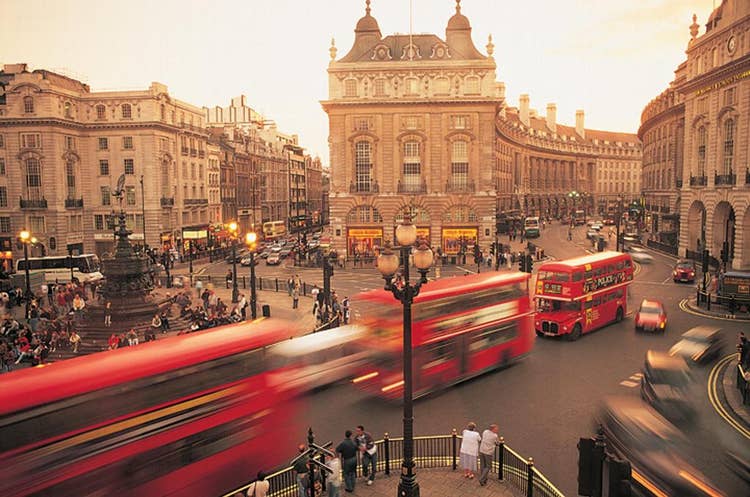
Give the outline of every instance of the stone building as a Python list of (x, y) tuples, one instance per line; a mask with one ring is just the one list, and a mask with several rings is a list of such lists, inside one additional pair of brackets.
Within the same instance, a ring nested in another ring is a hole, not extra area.
[(307, 197), (307, 208), (311, 227), (318, 227), (322, 226), (323, 196), (323, 170), (322, 163), (319, 157), (314, 157), (306, 156), (305, 161), (307, 189), (306, 191)]
[[(750, 269), (750, 205), (748, 165), (750, 158), (750, 0), (723, 0), (708, 18), (704, 33), (699, 36), (700, 27), (694, 15), (691, 27), (686, 60), (677, 69), (671, 87), (645, 108), (640, 133), (650, 151), (645, 172), (655, 178), (656, 185), (667, 183), (661, 197), (675, 199), (669, 210), (679, 214), (679, 253), (696, 257), (706, 247), (714, 259), (721, 259), (721, 253), (726, 253), (727, 268)], [(670, 144), (674, 145), (674, 154), (670, 154)]]
[(10, 247), (16, 256), (23, 251), (12, 241), (23, 228), (29, 229), (40, 242), (33, 253), (57, 254), (110, 251), (113, 245), (112, 230), (107, 226), (112, 213), (118, 207), (112, 193), (121, 174), (125, 176), (123, 205), (128, 212), (128, 223), (133, 231), (132, 240), (143, 242), (143, 231), (150, 246), (175, 246), (190, 237), (200, 242), (209, 218), (207, 192), (206, 133), (201, 109), (171, 97), (163, 84), (153, 83), (147, 90), (92, 92), (88, 86), (71, 78), (45, 70), (29, 71), (26, 64), (4, 65), (0, 75), (0, 161), (0, 235), (4, 248)]

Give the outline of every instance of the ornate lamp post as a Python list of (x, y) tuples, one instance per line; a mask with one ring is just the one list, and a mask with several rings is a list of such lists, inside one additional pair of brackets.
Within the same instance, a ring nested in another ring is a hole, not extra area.
[(26, 285), (25, 294), (25, 316), (28, 321), (30, 318), (30, 305), (31, 299), (30, 272), (28, 256), (28, 248), (31, 243), (33, 243), (34, 239), (29, 230), (22, 230), (19, 234), (19, 241), (23, 244), (24, 252), (25, 280)]
[(237, 303), (239, 294), (237, 280), (237, 270), (236, 251), (238, 228), (238, 224), (233, 221), (228, 224), (229, 233), (230, 231), (232, 238), (231, 242), (232, 248), (232, 303)]
[(580, 194), (575, 190), (568, 193), (568, 198), (572, 199), (573, 205), (573, 215), (575, 215), (576, 210), (576, 206), (577, 200), (580, 196)]
[(257, 234), (254, 232), (248, 232), (245, 237), (245, 241), (250, 253), (250, 287), (251, 291), (250, 296), (251, 318), (256, 320), (257, 316), (257, 304), (256, 287), (255, 264), (255, 255), (257, 248)]
[(403, 370), (404, 382), (403, 405), (403, 427), (404, 437), (402, 470), (398, 490), (398, 497), (419, 497), (419, 489), (414, 468), (413, 413), (413, 384), (411, 308), (413, 300), (418, 294), (422, 284), (427, 282), (426, 275), (433, 262), (433, 254), (423, 241), (414, 253), (414, 263), (421, 275), (420, 281), (410, 286), (409, 275), (409, 254), (417, 239), (417, 228), (411, 222), (409, 217), (405, 216), (403, 223), (396, 228), (396, 238), (403, 262), (403, 285), (393, 285), (393, 277), (400, 265), (399, 256), (392, 252), (389, 242), (378, 257), (378, 268), (385, 281), (385, 289), (391, 291), (396, 299), (403, 304)]
[[(616, 243), (616, 251), (620, 251), (621, 226), (621, 222), (623, 214), (622, 209), (622, 204), (623, 200), (621, 196), (617, 196), (617, 203), (616, 226), (616, 236), (617, 234)], [(623, 248), (624, 250), (624, 243)]]

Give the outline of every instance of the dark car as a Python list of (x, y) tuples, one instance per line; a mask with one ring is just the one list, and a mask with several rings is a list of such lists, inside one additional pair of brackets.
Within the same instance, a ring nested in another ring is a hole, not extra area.
[(665, 331), (667, 322), (667, 314), (662, 303), (655, 300), (644, 299), (635, 315), (634, 321), (636, 331)]
[(690, 394), (691, 380), (689, 367), (681, 357), (674, 357), (662, 352), (648, 350), (646, 355), (642, 371), (641, 386), (641, 397), (648, 403), (667, 418), (677, 422), (689, 421), (693, 419), (695, 411), (690, 400)]
[(695, 263), (691, 260), (679, 260), (675, 266), (673, 273), (673, 278), (674, 282), (689, 282), (691, 283), (695, 281), (696, 270)]
[(650, 490), (647, 495), (656, 495), (655, 489), (662, 495), (685, 497), (702, 497), (723, 495), (700, 471), (685, 460), (680, 454), (689, 452), (690, 442), (677, 428), (656, 411), (636, 397), (608, 397), (595, 420), (603, 427), (609, 450), (631, 462), (633, 474), (633, 483)]
[(720, 355), (723, 345), (720, 333), (721, 329), (706, 325), (702, 325), (693, 328), (682, 334), (682, 338), (669, 350), (669, 354), (673, 356), (680, 356), (690, 363), (704, 364), (710, 362), (715, 359)]

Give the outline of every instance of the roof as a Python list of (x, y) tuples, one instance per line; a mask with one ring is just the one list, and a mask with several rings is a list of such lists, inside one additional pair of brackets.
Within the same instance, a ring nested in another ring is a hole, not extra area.
[(645, 360), (649, 367), (653, 369), (663, 369), (687, 371), (689, 369), (687, 364), (682, 357), (672, 356), (665, 352), (651, 350), (647, 350)]
[(587, 264), (591, 264), (610, 259), (619, 259), (623, 257), (630, 259), (630, 255), (612, 251), (607, 251), (588, 255), (560, 261), (557, 261), (541, 264), (540, 271), (560, 269), (564, 268), (569, 269)]
[(683, 337), (691, 338), (704, 339), (710, 338), (719, 333), (722, 329), (707, 325), (703, 325), (694, 327), (687, 331), (682, 334)]

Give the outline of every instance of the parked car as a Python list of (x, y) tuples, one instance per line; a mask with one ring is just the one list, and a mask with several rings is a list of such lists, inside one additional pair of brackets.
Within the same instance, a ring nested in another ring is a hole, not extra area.
[(279, 252), (271, 252), (266, 259), (266, 264), (269, 265), (279, 265), (281, 262), (281, 258)]
[(673, 271), (673, 276), (674, 282), (694, 282), (695, 280), (696, 269), (694, 261), (685, 259), (678, 261)]
[[(236, 250), (236, 254), (234, 257), (234, 262), (240, 263), (243, 257), (247, 256), (247, 251), (246, 249)], [(229, 264), (233, 264), (233, 257), (231, 253), (230, 255), (225, 258), (225, 262)]]
[(655, 300), (644, 299), (635, 315), (635, 331), (660, 331), (664, 332), (667, 324), (667, 315), (662, 303)]
[(586, 236), (588, 239), (595, 240), (598, 238), (599, 234), (599, 232), (593, 229), (589, 229), (587, 232)]
[(702, 325), (693, 328), (682, 334), (682, 338), (669, 350), (669, 355), (676, 356), (680, 356), (690, 363), (704, 364), (710, 362), (715, 359), (720, 355), (723, 345), (720, 333), (721, 329), (708, 325)]
[(689, 421), (695, 416), (695, 410), (691, 401), (690, 389), (691, 383), (690, 369), (682, 357), (673, 357), (663, 352), (648, 350), (646, 354), (642, 373), (640, 393), (643, 399), (668, 419), (679, 422)]
[[(240, 262), (241, 266), (249, 267), (251, 264), (251, 258), (248, 254), (248, 256), (243, 257)], [(257, 265), (260, 259), (256, 256), (254, 259), (254, 265)]]

